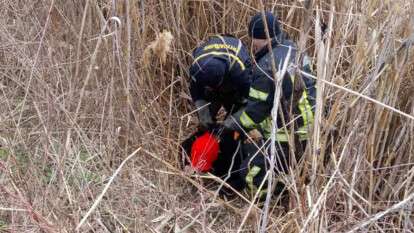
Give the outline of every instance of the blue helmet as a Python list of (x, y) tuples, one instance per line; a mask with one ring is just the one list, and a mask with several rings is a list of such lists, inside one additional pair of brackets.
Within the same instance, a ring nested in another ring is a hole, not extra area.
[[(249, 30), (248, 32), (249, 36), (255, 39), (266, 39), (265, 25), (263, 19), (261, 11), (251, 18), (249, 25)], [(279, 23), (277, 17), (275, 16), (270, 12), (265, 12), (265, 17), (268, 28), (270, 38), (272, 38), (278, 36), (281, 32)]]

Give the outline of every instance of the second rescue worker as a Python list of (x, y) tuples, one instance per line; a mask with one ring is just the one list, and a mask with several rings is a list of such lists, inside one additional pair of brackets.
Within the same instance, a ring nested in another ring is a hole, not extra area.
[[(268, 148), (273, 126), (271, 112), (274, 104), (275, 86), (273, 76), (272, 63), (275, 62), (276, 69), (280, 71), (286, 61), (288, 65), (287, 71), (282, 79), (281, 96), (276, 125), (278, 129), (275, 136), (276, 142), (276, 162), (275, 166), (278, 173), (286, 172), (291, 159), (292, 143), (299, 150), (305, 146), (309, 136), (308, 132), (313, 122), (313, 109), (316, 92), (314, 80), (305, 75), (298, 75), (295, 70), (296, 58), (299, 54), (296, 44), (287, 38), (284, 32), (280, 29), (278, 19), (271, 12), (266, 12), (263, 17), (261, 12), (252, 17), (249, 26), (249, 35), (252, 39), (252, 45), (255, 52), (255, 61), (256, 65), (253, 69), (252, 82), (249, 93), (247, 104), (243, 109), (226, 119), (224, 126), (229, 129), (244, 132), (257, 144), (247, 142), (243, 146), (243, 152), (248, 157), (241, 166), (241, 174), (250, 190), (257, 191), (265, 177), (269, 166)], [(312, 73), (310, 59), (305, 55), (298, 67), (308, 74)], [(295, 155), (299, 156), (302, 154), (295, 149)], [(266, 193), (266, 183), (261, 192)], [(265, 31), (266, 24), (268, 31), (269, 40)], [(265, 150), (259, 149), (264, 144)], [(271, 44), (271, 52), (267, 45)], [(294, 131), (293, 136), (290, 131)]]
[(243, 104), (244, 99), (248, 96), (251, 81), (249, 76), (251, 64), (248, 51), (239, 39), (229, 36), (221, 36), (217, 35), (212, 37), (207, 41), (193, 51), (194, 60), (189, 70), (191, 78), (190, 87), (190, 91), (192, 99), (198, 111), (200, 126), (205, 129), (209, 129), (216, 121), (215, 117), (222, 105), (229, 114), (236, 112)]

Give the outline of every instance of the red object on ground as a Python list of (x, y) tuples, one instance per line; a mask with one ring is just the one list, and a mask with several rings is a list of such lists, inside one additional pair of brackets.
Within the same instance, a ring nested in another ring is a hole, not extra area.
[(196, 139), (192, 146), (191, 151), (191, 163), (192, 167), (198, 171), (203, 172), (208, 172), (212, 167), (214, 161), (218, 158), (219, 148), (219, 143), (216, 137), (211, 134), (207, 132), (201, 136)]

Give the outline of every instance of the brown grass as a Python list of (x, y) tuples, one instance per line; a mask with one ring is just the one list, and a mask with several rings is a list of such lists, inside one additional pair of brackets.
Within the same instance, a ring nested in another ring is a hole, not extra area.
[[(194, 130), (197, 121), (188, 97), (188, 66), (193, 48), (204, 39), (216, 33), (233, 33), (248, 42), (246, 26), (251, 15), (261, 8), (261, 1), (152, 1), (75, 1), (9, 1), (1, 2), (0, 20), (0, 232), (75, 232), (78, 225), (80, 232), (237, 232), (254, 232), (258, 229), (261, 210), (242, 197), (230, 203), (214, 198), (216, 189), (207, 182), (182, 172), (179, 168), (179, 142)], [(309, 9), (305, 8), (307, 1), (282, 1), (264, 1), (265, 9), (273, 9), (279, 14), (284, 28), (314, 60), (321, 95), (317, 102), (321, 117), (304, 158), (292, 172), (283, 178), (289, 184), (290, 202), (287, 212), (271, 201), (266, 226), (267, 232), (414, 232), (412, 205), (413, 201), (414, 109), (414, 58), (412, 44), (406, 42), (414, 32), (414, 3), (406, 0), (383, 1), (327, 0), (310, 1)], [(332, 26), (321, 39), (315, 27), (321, 21)], [(142, 64), (145, 48), (153, 54)], [(170, 32), (173, 39), (170, 46), (163, 47), (170, 39), (163, 31)], [(113, 15), (119, 17), (121, 26), (109, 19)], [(151, 43), (164, 39), (163, 43)]]

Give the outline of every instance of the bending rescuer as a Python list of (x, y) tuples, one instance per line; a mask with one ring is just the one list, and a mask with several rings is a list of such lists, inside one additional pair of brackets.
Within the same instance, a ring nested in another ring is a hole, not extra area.
[(216, 122), (216, 115), (221, 107), (224, 107), (228, 114), (235, 112), (240, 109), (248, 95), (251, 81), (249, 75), (251, 66), (250, 57), (247, 49), (239, 39), (231, 36), (222, 36), (218, 35), (212, 37), (207, 41), (193, 51), (194, 60), (189, 70), (191, 78), (190, 87), (190, 91), (192, 99), (198, 111), (198, 116), (200, 124), (206, 130)]

